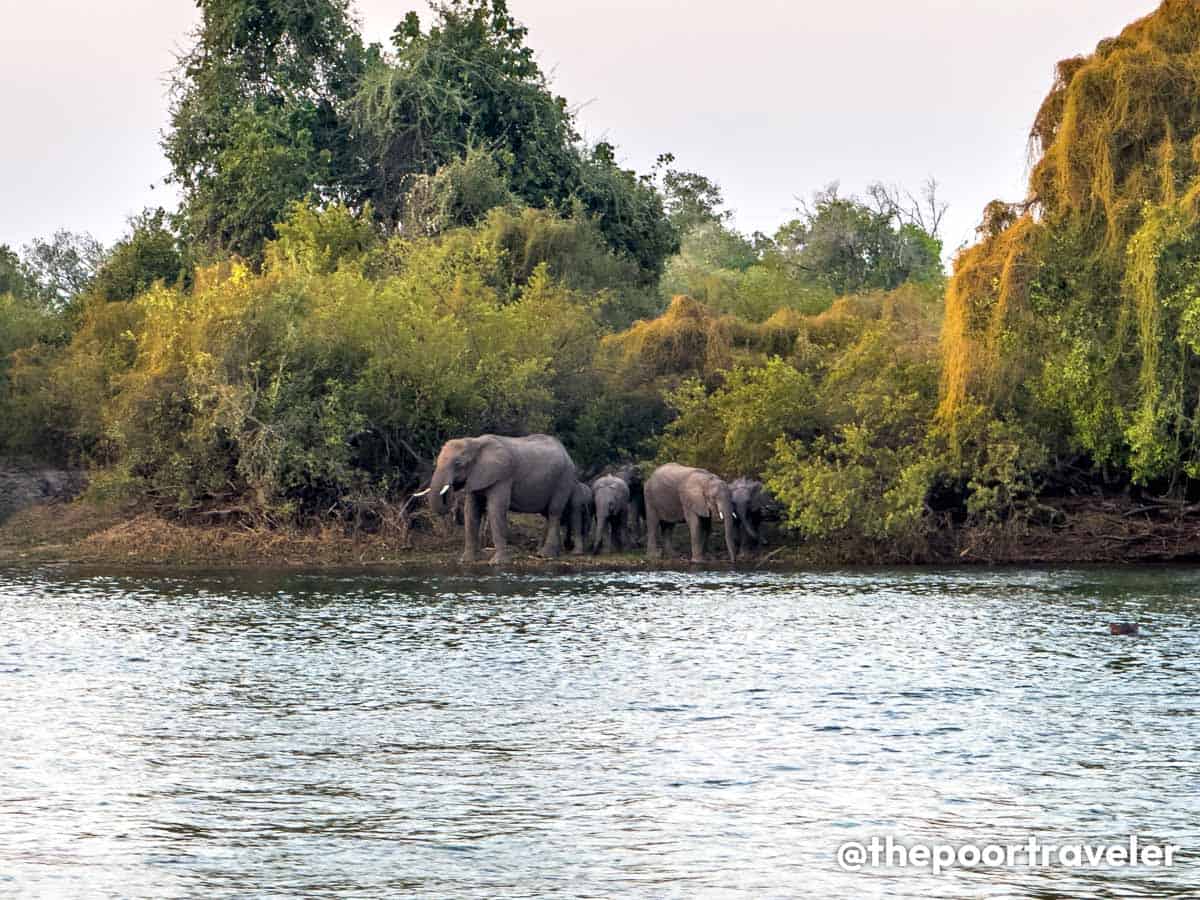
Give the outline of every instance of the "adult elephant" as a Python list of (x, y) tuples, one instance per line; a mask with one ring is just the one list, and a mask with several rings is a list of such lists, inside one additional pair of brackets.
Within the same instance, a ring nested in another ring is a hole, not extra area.
[(623, 549), (631, 504), (628, 483), (617, 475), (604, 475), (591, 482), (595, 515), (591, 549), (593, 554), (599, 551), (602, 544), (605, 552), (611, 553), (615, 546), (618, 551)]
[(575, 465), (561, 442), (547, 435), (538, 434), (519, 438), (489, 435), (451, 440), (442, 447), (428, 491), (434, 513), (443, 512), (448, 492), (455, 490), (464, 493), (465, 542), (462, 562), (474, 562), (478, 556), (480, 522), (485, 509), (495, 549), (491, 564), (500, 564), (512, 560), (507, 540), (509, 511), (543, 515), (547, 520), (547, 528), (540, 555), (552, 558), (560, 554), (562, 546), (560, 524), (577, 482)]
[(740, 478), (731, 483), (731, 496), (734, 510), (738, 518), (738, 551), (761, 546), (764, 542), (760, 529), (762, 523), (771, 507), (771, 501), (761, 481)]
[(691, 538), (691, 557), (693, 562), (703, 562), (705, 546), (715, 518), (723, 524), (726, 546), (731, 564), (735, 561), (735, 539), (736, 515), (733, 509), (729, 484), (707, 470), (670, 463), (656, 469), (644, 485), (647, 527), (647, 555), (654, 559), (661, 555), (659, 544), (661, 527), (687, 521)]

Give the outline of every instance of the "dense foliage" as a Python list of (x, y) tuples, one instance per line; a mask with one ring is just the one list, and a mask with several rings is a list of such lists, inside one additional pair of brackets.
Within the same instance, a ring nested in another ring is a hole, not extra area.
[(414, 14), (399, 23), (390, 48), (362, 45), (347, 0), (201, 0), (203, 22), (180, 67), (166, 149), (184, 196), (179, 215), (146, 210), (112, 249), (65, 231), (18, 251), (0, 246), (0, 450), (92, 464), (99, 487), (177, 512), (231, 506), (270, 522), (307, 521), (416, 488), (443, 440), (466, 433), (551, 431), (562, 437), (585, 473), (624, 459), (673, 460), (764, 479), (793, 531), (805, 539), (870, 543), (896, 557), (924, 557), (947, 523), (997, 524), (1044, 514), (1039, 498), (1055, 491), (1137, 488), (1177, 495), (1200, 493), (1200, 237), (1200, 13), (1189, 0), (1172, 0), (1088, 56), (1065, 61), (1032, 129), (1037, 159), (1026, 202), (988, 205), (978, 244), (960, 253), (948, 286), (942, 274), (936, 184), (916, 198), (877, 184), (857, 198), (827, 187), (771, 236), (739, 234), (717, 184), (665, 155), (645, 177), (621, 168), (612, 145), (583, 145), (565, 100), (555, 95), (503, 0), (448, 0), (425, 28)]
[(1065, 60), (1033, 126), (1032, 141), (1039, 158), (1031, 174), (1029, 199), (1021, 205), (991, 204), (982, 227), (983, 240), (960, 257), (948, 294), (946, 328), (946, 388), (941, 414), (952, 430), (982, 410), (1007, 422), (1024, 424), (1038, 443), (1060, 457), (1079, 455), (1084, 462), (1164, 490), (1184, 491), (1200, 472), (1195, 421), (1200, 387), (1194, 324), (1200, 314), (1195, 297), (1200, 179), (1200, 54), (1200, 10), (1191, 0), (1166, 0), (1156, 13), (1129, 26), (1119, 37), (1102, 42), (1093, 55)]

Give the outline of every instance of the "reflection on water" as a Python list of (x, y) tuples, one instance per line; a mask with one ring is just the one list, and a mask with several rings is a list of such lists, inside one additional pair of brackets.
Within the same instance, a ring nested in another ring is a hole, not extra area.
[[(415, 893), (438, 897), (674, 895), (865, 897), (1181, 897), (1200, 884), (1200, 681), (1197, 677), (1199, 572), (1167, 569), (1119, 571), (776, 573), (600, 573), (566, 576), (447, 575), (73, 575), (0, 571), (0, 895), (341, 897)], [(1031, 832), (1046, 842), (1119, 842), (1131, 833), (1184, 848), (1175, 869), (1007, 870), (841, 872), (833, 856), (839, 843), (891, 834), (907, 842), (1022, 843)], [(1140, 619), (1142, 637), (1113, 638), (1107, 623)]]

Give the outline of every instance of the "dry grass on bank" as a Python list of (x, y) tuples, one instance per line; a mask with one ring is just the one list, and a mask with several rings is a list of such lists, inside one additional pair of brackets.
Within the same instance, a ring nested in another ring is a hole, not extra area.
[[(461, 529), (443, 521), (424, 520), (406, 536), (392, 532), (353, 534), (340, 524), (308, 529), (274, 530), (237, 525), (187, 525), (165, 519), (153, 513), (106, 510), (83, 501), (50, 503), (21, 510), (0, 525), (0, 565), (56, 563), (103, 566), (242, 567), (324, 568), (345, 567), (440, 567), (457, 565), (462, 543)], [(939, 550), (922, 559), (898, 559), (885, 547), (838, 541), (788, 544), (778, 541), (754, 559), (739, 561), (739, 569), (790, 569), (907, 564), (944, 565), (1200, 562), (1200, 505), (1179, 507), (1121, 498), (1088, 498), (1057, 501), (1061, 524), (1056, 527), (1013, 522), (998, 526), (944, 532)], [(518, 556), (510, 568), (517, 571), (657, 568), (638, 551), (614, 556), (565, 556), (552, 562), (535, 557), (543, 523), (538, 516), (513, 516), (511, 542)], [(677, 556), (667, 567), (686, 567), (684, 529), (679, 528), (673, 539)], [(709, 552), (715, 566), (722, 566), (714, 540)]]
[[(170, 566), (186, 567), (261, 566), (296, 568), (383, 566), (441, 566), (457, 564), (462, 548), (462, 531), (447, 522), (423, 516), (417, 527), (403, 534), (392, 528), (378, 533), (353, 532), (340, 523), (304, 529), (253, 528), (242, 524), (204, 525), (179, 523), (147, 511), (120, 512), (102, 509), (81, 500), (30, 507), (17, 513), (0, 525), (0, 563), (65, 563), (85, 565)], [(511, 567), (515, 569), (633, 568), (645, 566), (645, 560), (633, 554), (602, 557), (564, 557), (550, 562), (533, 556), (541, 540), (542, 519), (534, 516), (513, 516), (509, 541), (517, 555)]]

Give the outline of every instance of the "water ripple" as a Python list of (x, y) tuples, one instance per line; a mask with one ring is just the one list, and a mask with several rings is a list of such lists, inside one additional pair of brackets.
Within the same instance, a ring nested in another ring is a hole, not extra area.
[[(1200, 848), (1200, 750), (1197, 746), (1200, 571), (1095, 569), (1014, 571), (599, 573), (572, 576), (434, 573), (73, 575), (53, 570), (0, 572), (0, 895), (349, 897), (412, 894), (441, 897), (661, 895), (951, 897), (1193, 896)], [(838, 843), (879, 835), (926, 842), (1119, 842), (1132, 833), (1184, 847), (1184, 863), (1172, 869), (956, 869), (937, 877), (918, 871), (841, 872), (833, 856)], [(1108, 621), (1141, 620), (1142, 637), (1112, 638)]]

